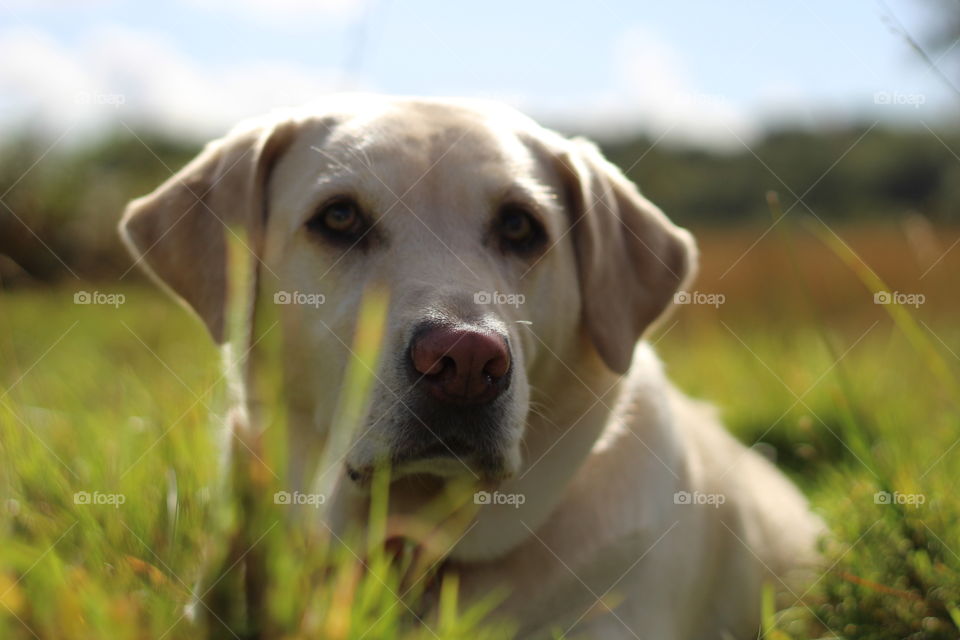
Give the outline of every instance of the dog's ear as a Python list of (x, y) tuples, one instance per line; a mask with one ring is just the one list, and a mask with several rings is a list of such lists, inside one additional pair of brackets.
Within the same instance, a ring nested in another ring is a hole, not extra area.
[(696, 247), (691, 234), (675, 225), (654, 205), (644, 197), (619, 169), (605, 159), (595, 145), (583, 139), (573, 139), (559, 160), (568, 185), (568, 205), (572, 213), (571, 226), (578, 269), (583, 321), (593, 344), (608, 367), (619, 374), (629, 369), (635, 344), (645, 331), (672, 303), (674, 294), (694, 274), (696, 259)]
[(234, 234), (248, 245), (262, 229), (266, 210), (266, 181), (274, 160), (292, 137), (296, 125), (291, 120), (257, 122), (243, 125), (223, 138), (208, 144), (198, 156), (154, 191), (128, 204), (120, 224), (120, 235), (140, 265), (200, 316), (216, 343), (225, 341), (225, 309), (228, 283), (227, 254), (227, 234)]

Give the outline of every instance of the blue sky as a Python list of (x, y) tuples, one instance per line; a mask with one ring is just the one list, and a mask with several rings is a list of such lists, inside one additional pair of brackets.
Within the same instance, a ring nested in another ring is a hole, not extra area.
[(781, 2), (682, 0), (674, 3), (601, 0), (579, 3), (499, 1), (474, 3), (425, 0), (173, 0), (166, 3), (59, 0), (0, 0), (0, 127), (26, 118), (57, 130), (73, 122), (88, 128), (124, 122), (148, 123), (187, 136), (207, 136), (221, 131), (238, 118), (344, 89), (427, 95), (477, 95), (503, 99), (552, 124), (609, 134), (629, 127), (655, 135), (717, 145), (756, 135), (768, 123), (785, 120), (811, 124), (856, 118), (932, 123), (957, 112), (957, 100), (880, 19), (888, 9), (912, 32), (922, 36), (932, 23), (922, 0), (785, 0)]

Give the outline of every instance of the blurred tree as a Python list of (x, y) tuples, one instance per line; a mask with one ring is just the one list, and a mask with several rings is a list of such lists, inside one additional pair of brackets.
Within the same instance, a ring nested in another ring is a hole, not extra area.
[(116, 132), (81, 146), (45, 153), (51, 142), (37, 134), (25, 133), (4, 142), (0, 151), (0, 253), (9, 258), (34, 279), (48, 281), (68, 276), (91, 277), (122, 274), (129, 262), (115, 229), (125, 203), (131, 198), (149, 192), (196, 153), (197, 147), (142, 133), (141, 140)]
[[(935, 138), (926, 130), (860, 127), (828, 129), (785, 129), (771, 132), (747, 148), (724, 152), (657, 144), (644, 137), (627, 137), (602, 143), (603, 150), (650, 198), (678, 223), (703, 227), (750, 223), (769, 224), (770, 217), (764, 194), (771, 189), (779, 191), (784, 210), (793, 215), (814, 215), (831, 221), (859, 221), (895, 217), (914, 211), (935, 222), (960, 223), (960, 165), (949, 149), (960, 150), (960, 132), (943, 130)], [(0, 143), (0, 256), (0, 287), (17, 284), (6, 275), (12, 260), (36, 280), (54, 280), (75, 274), (83, 278), (116, 278), (132, 264), (116, 233), (116, 224), (127, 200), (151, 191), (197, 152), (198, 148), (139, 131), (142, 142), (127, 132), (118, 132), (83, 146), (54, 150), (34, 165), (51, 141), (26, 134)], [(140, 277), (138, 269), (128, 277)]]

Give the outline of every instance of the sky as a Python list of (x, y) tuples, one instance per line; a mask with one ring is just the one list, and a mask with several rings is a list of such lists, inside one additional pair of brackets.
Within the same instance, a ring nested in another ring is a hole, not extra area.
[(169, 0), (165, 2), (125, 2), (118, 0), (0, 0), (0, 131), (29, 126), (56, 134), (65, 130), (95, 132), (110, 126), (149, 126), (179, 137), (203, 139), (223, 132), (239, 119), (280, 107), (309, 102), (335, 91), (369, 91), (395, 94), (481, 96), (506, 101), (547, 124), (607, 137), (634, 130), (668, 140), (712, 146), (730, 145), (759, 135), (765, 127), (786, 123), (814, 126), (836, 121), (881, 120), (904, 123), (956, 121), (958, 99), (886, 23), (893, 14), (916, 37), (924, 36), (936, 20), (924, 0), (767, 0), (645, 2), (621, 0), (443, 2), (439, 0)]

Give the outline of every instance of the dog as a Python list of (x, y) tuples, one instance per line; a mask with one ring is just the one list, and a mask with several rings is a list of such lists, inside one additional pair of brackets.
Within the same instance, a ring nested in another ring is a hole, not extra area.
[[(136, 260), (199, 317), (218, 344), (227, 341), (228, 246), (231, 229), (243, 229), (257, 242), (258, 298), (267, 301), (305, 292), (323, 295), (323, 304), (278, 306), (292, 486), (309, 487), (330, 432), (363, 293), (376, 286), (389, 294), (379, 366), (361, 424), (333, 473), (340, 479), (329, 517), (337, 528), (357, 518), (374, 469), (389, 463), (394, 478), (430, 478), (441, 485), (465, 479), (486, 491), (468, 529), (447, 554), (468, 600), (505, 584), (510, 594), (495, 612), (518, 623), (521, 637), (540, 638), (559, 631), (596, 638), (653, 638), (659, 640), (757, 637), (764, 583), (794, 593), (790, 581), (817, 563), (816, 543), (825, 529), (800, 492), (769, 462), (728, 435), (709, 407), (686, 397), (671, 385), (645, 335), (695, 274), (696, 246), (690, 234), (674, 224), (586, 139), (565, 137), (500, 104), (485, 101), (342, 95), (307, 108), (283, 111), (243, 123), (150, 194), (129, 203), (119, 228)], [(416, 505), (421, 482), (407, 485), (404, 499)]]

